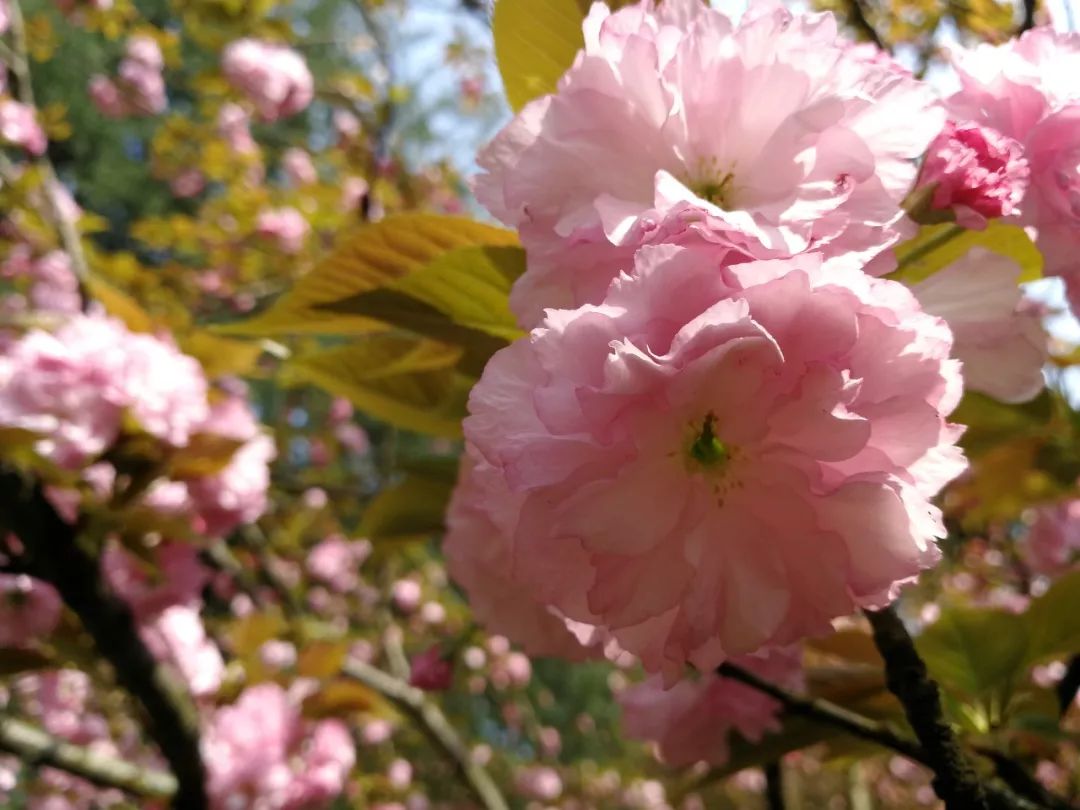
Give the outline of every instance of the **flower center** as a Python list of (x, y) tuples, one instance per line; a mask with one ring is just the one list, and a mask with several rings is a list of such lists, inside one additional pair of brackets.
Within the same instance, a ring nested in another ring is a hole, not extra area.
[(721, 470), (731, 456), (731, 452), (727, 445), (718, 438), (714, 430), (715, 416), (711, 411), (704, 419), (700, 429), (696, 429), (687, 451), (690, 460), (694, 465), (706, 470)]
[(733, 174), (729, 172), (717, 177), (715, 176), (707, 180), (697, 182), (691, 185), (691, 190), (698, 196), (724, 210), (732, 210)]

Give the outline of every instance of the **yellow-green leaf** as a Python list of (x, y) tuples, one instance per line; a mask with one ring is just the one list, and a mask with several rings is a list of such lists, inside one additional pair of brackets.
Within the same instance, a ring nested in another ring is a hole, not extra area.
[(461, 357), (461, 349), (405, 333), (382, 332), (368, 335), (348, 344), (299, 356), (286, 363), (282, 370), (281, 382), (286, 385), (313, 384), (335, 395), (347, 398), (359, 409), (381, 420), (417, 432), (453, 437), (459, 435), (469, 389), (474, 381), (454, 368)]
[(583, 13), (575, 0), (496, 0), (492, 23), (496, 55), (507, 98), (515, 112), (535, 98), (554, 91), (560, 78), (572, 64), (584, 43), (582, 29)]
[(921, 281), (966, 255), (974, 247), (982, 247), (1016, 261), (1022, 271), (1019, 282), (1031, 281), (1042, 277), (1043, 263), (1042, 255), (1021, 227), (994, 220), (982, 231), (968, 230), (953, 224), (923, 226), (915, 238), (897, 247), (898, 269), (888, 277), (911, 285)]
[(1053, 657), (1065, 658), (1080, 652), (1080, 571), (1073, 571), (1061, 576), (1046, 593), (1034, 600), (1025, 615), (1028, 627), (1027, 636), (1029, 643), (1028, 660), (1033, 663)]
[(297, 660), (297, 671), (300, 676), (322, 680), (331, 678), (339, 674), (345, 661), (349, 647), (348, 642), (308, 641), (299, 653)]
[(180, 346), (185, 353), (195, 357), (201, 364), (207, 377), (211, 379), (225, 375), (234, 375), (247, 376), (253, 373), (262, 354), (262, 346), (257, 342), (232, 339), (217, 335), (205, 330), (195, 330), (179, 337)]
[(351, 679), (339, 678), (322, 685), (317, 692), (304, 699), (302, 708), (304, 716), (316, 719), (331, 717), (339, 718), (356, 712), (369, 710), (380, 702), (379, 696), (363, 685)]
[(212, 433), (200, 433), (192, 436), (188, 444), (172, 452), (167, 459), (167, 471), (170, 477), (177, 479), (185, 479), (217, 474), (228, 465), (236, 451), (245, 443), (241, 440)]
[(92, 298), (98, 301), (105, 309), (107, 313), (121, 320), (131, 331), (140, 332), (150, 332), (154, 330), (154, 322), (148, 313), (129, 295), (98, 276), (91, 275), (87, 280), (87, 290)]
[(409, 213), (391, 216), (377, 223), (360, 226), (345, 233), (333, 250), (266, 311), (248, 320), (216, 327), (218, 332), (240, 335), (335, 334), (350, 335), (363, 334), (380, 328), (379, 320), (373, 317), (332, 311), (325, 306), (378, 288), (427, 265), (444, 254), (468, 246), (513, 246), (518, 244), (516, 233), (461, 217)]
[(425, 540), (443, 530), (445, 510), (453, 488), (453, 482), (410, 476), (398, 484), (380, 493), (365, 510), (358, 532), (376, 542), (393, 542), (404, 543)]

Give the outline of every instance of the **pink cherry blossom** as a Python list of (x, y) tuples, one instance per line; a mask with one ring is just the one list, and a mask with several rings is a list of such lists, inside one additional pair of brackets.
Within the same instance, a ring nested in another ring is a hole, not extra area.
[(1035, 509), (1028, 533), (1020, 548), (1026, 563), (1038, 574), (1058, 574), (1067, 569), (1080, 553), (1080, 500), (1069, 500), (1057, 504), (1041, 506)]
[(960, 397), (959, 363), (948, 359), (952, 338), (945, 323), (924, 313), (904, 286), (840, 268), (822, 269), (818, 255), (723, 266), (708, 249), (659, 246), (639, 250), (634, 275), (618, 278), (602, 305), (549, 311), (541, 327), (493, 357), (471, 397), (464, 435), (505, 483), (502, 496), (493, 485), (478, 506), (512, 532), (511, 571), (533, 597), (577, 621), (597, 625), (652, 671), (678, 676), (687, 660), (706, 670), (725, 659), (831, 630), (831, 620), (861, 606), (881, 605), (940, 556), (933, 539), (944, 535), (939, 512), (927, 500), (966, 466), (954, 443), (959, 431), (944, 420)]
[(247, 38), (230, 43), (223, 52), (222, 69), (229, 82), (248, 97), (255, 105), (260, 117), (266, 121), (275, 121), (302, 111), (310, 104), (314, 93), (313, 78), (302, 56), (284, 45)]
[(303, 186), (315, 183), (318, 178), (318, 174), (310, 155), (306, 150), (296, 147), (289, 147), (282, 156), (282, 168), (286, 176), (294, 186)]
[(201, 741), (208, 774), (208, 790), (214, 810), (229, 810), (243, 796), (250, 806), (270, 810), (314, 810), (326, 806), (342, 792), (355, 761), (355, 749), (346, 727), (338, 720), (328, 720), (312, 723), (303, 720), (296, 704), (280, 686), (268, 682), (247, 688), (234, 705), (217, 709)]
[(9, 0), (0, 0), (0, 34), (3, 34), (8, 28), (10, 24), (10, 15)]
[(119, 321), (99, 315), (76, 315), (52, 334), (39, 330), (31, 330), (0, 359), (0, 425), (43, 434), (37, 451), (61, 466), (77, 467), (103, 451), (117, 439), (125, 412), (144, 431), (174, 446), (185, 445), (195, 425), (207, 418), (206, 385), (199, 363), (152, 335), (131, 333)]
[(444, 691), (450, 688), (453, 680), (453, 663), (445, 654), (439, 645), (435, 645), (414, 657), (411, 662), (410, 685), (426, 691)]
[(146, 565), (135, 555), (116, 544), (107, 545), (102, 555), (101, 567), (104, 578), (113, 592), (127, 602), (138, 620), (149, 621), (168, 608), (176, 605), (195, 606), (200, 605), (202, 592), (211, 579), (211, 571), (200, 561), (198, 548), (188, 543), (166, 542), (154, 549), (151, 555), (153, 565)]
[(225, 665), (220, 652), (212, 640), (207, 636), (200, 617), (198, 608), (188, 605), (172, 605), (155, 617), (140, 624), (140, 633), (147, 646), (156, 657), (175, 666), (193, 695), (200, 697), (212, 695), (220, 688), (225, 673)]
[(512, 306), (524, 325), (535, 325), (545, 308), (598, 303), (609, 283), (642, 243), (710, 241), (760, 258), (783, 257), (814, 247), (859, 266), (900, 238), (901, 202), (916, 176), (915, 163), (945, 121), (930, 91), (906, 72), (853, 53), (829, 14), (793, 15), (777, 4), (755, 3), (738, 24), (696, 0), (642, 1), (613, 13), (597, 3), (584, 23), (585, 47), (554, 93), (532, 102), (480, 153), (476, 195), (497, 218), (519, 229), (531, 264), (513, 292)]
[(124, 57), (119, 64), (115, 79), (99, 74), (92, 76), (88, 85), (89, 95), (96, 108), (106, 117), (119, 118), (160, 114), (167, 106), (165, 81), (163, 76), (164, 60), (160, 47), (154, 39), (145, 35), (134, 35), (127, 41)]
[(294, 254), (302, 250), (306, 238), (310, 229), (307, 221), (299, 211), (291, 207), (282, 207), (261, 212), (257, 217), (256, 228), (259, 235), (276, 241), (280, 249), (286, 253)]
[(548, 766), (535, 766), (520, 770), (515, 776), (515, 786), (519, 794), (528, 799), (550, 802), (559, 798), (563, 790), (562, 780), (557, 770)]
[(201, 519), (204, 531), (211, 536), (222, 536), (240, 525), (255, 522), (268, 508), (268, 490), (270, 482), (270, 462), (276, 457), (276, 447), (272, 438), (264, 433), (247, 403), (238, 397), (231, 397), (214, 406), (208, 418), (200, 427), (200, 432), (220, 435), (243, 443), (234, 453), (227, 465), (217, 473), (188, 481), (188, 490), (195, 510)]
[(365, 539), (351, 541), (340, 535), (331, 535), (318, 543), (309, 553), (306, 560), (306, 566), (309, 573), (313, 578), (339, 592), (346, 593), (354, 590), (360, 585), (359, 568), (372, 551), (371, 542)]
[(513, 575), (511, 540), (515, 521), (524, 499), (511, 493), (496, 469), (482, 459), (475, 448), (468, 447), (458, 483), (447, 512), (447, 532), (442, 546), (450, 576), (466, 591), (474, 617), (489, 631), (510, 637), (532, 656), (558, 656), (571, 660), (580, 660), (588, 656), (588, 651), (568, 627), (566, 621), (544, 603), (530, 597), (523, 585)]
[(11, 145), (20, 147), (32, 155), (38, 156), (44, 154), (49, 140), (38, 122), (35, 111), (32, 107), (13, 100), (0, 98), (0, 142), (5, 142)]
[(925, 311), (942, 318), (949, 324), (954, 336), (953, 356), (962, 362), (965, 389), (983, 392), (1005, 402), (1023, 402), (1036, 396), (1044, 386), (1042, 369), (1048, 359), (1048, 341), (1038, 309), (1026, 299), (1017, 284), (1022, 269), (1009, 258), (982, 248), (974, 248), (961, 259), (913, 286), (912, 290)]
[(217, 120), (217, 131), (226, 141), (231, 149), (238, 154), (250, 154), (256, 152), (258, 147), (250, 132), (250, 120), (246, 111), (237, 104), (227, 103), (219, 110)]
[(962, 88), (947, 101), (952, 117), (969, 120), (991, 127), (1022, 144), (1030, 169), (1030, 189), (1022, 204), (1023, 213), (1017, 220), (1032, 232), (1045, 261), (1045, 274), (1064, 276), (1073, 310), (1080, 313), (1080, 110), (1080, 83), (1074, 78), (1080, 74), (1080, 34), (1055, 32), (1048, 28), (1036, 28), (1001, 46), (982, 45), (953, 53)]
[(61, 612), (61, 601), (55, 589), (47, 583), (22, 574), (12, 574), (0, 573), (0, 648), (22, 647), (39, 638), (46, 636), (54, 630), (59, 621)]
[(931, 208), (939, 210), (952, 210), (960, 226), (981, 230), (989, 219), (1015, 214), (1028, 187), (1030, 171), (1021, 144), (991, 129), (971, 122), (961, 123), (950, 121), (929, 148), (921, 170), (919, 184), (933, 186)]
[[(725, 764), (729, 757), (729, 742), (733, 730), (747, 741), (758, 743), (766, 733), (780, 732), (779, 713), (782, 707), (777, 701), (750, 687), (712, 673), (706, 673), (695, 679), (682, 679), (670, 689), (665, 689), (660, 678), (654, 677), (617, 695), (617, 699), (623, 710), (623, 728), (630, 737), (656, 742), (663, 761), (674, 767), (682, 767), (704, 762), (717, 766)], [(735, 659), (734, 663), (780, 687), (797, 691), (803, 688), (801, 651), (796, 648), (769, 651), (761, 656), (745, 656)]]
[(402, 579), (393, 583), (391, 590), (391, 601), (395, 609), (402, 614), (408, 615), (416, 611), (420, 604), (422, 596), (422, 589), (419, 583), (412, 579)]
[(64, 251), (54, 250), (39, 258), (33, 265), (32, 272), (34, 280), (30, 292), (30, 301), (35, 310), (66, 314), (74, 314), (80, 311), (82, 303), (78, 280), (73, 271), (70, 257)]

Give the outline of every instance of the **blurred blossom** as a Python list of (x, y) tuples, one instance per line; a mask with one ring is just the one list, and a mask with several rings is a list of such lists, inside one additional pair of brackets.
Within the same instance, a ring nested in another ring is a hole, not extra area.
[(517, 792), (525, 798), (543, 801), (554, 801), (562, 794), (563, 786), (562, 780), (557, 770), (553, 768), (544, 766), (538, 766), (522, 769), (516, 774), (514, 782)]
[(410, 665), (411, 672), (409, 682), (413, 686), (426, 691), (444, 691), (450, 688), (453, 681), (453, 662), (445, 654), (439, 645), (435, 645), (413, 658)]
[(239, 154), (250, 154), (257, 151), (258, 147), (250, 132), (249, 124), (250, 120), (246, 111), (238, 105), (233, 103), (226, 103), (219, 110), (217, 120), (217, 128), (219, 133), (225, 140), (233, 151)]
[(307, 221), (299, 211), (291, 206), (263, 211), (257, 216), (256, 229), (260, 236), (274, 240), (283, 252), (293, 254), (297, 253), (302, 249), (306, 238), (310, 229)]
[(546, 726), (538, 730), (538, 740), (542, 752), (546, 757), (553, 758), (557, 757), (561, 750), (562, 745), (561, 736), (558, 730), (554, 727)]
[(296, 186), (305, 186), (315, 183), (318, 179), (318, 175), (310, 154), (304, 149), (297, 147), (289, 147), (282, 156), (282, 168), (290, 183)]
[(144, 641), (155, 657), (172, 664), (179, 672), (195, 697), (207, 696), (216, 692), (220, 686), (225, 672), (225, 664), (217, 647), (207, 636), (197, 609), (193, 607), (177, 605), (168, 608), (155, 618), (141, 625), (140, 631)]
[(279, 640), (269, 640), (261, 645), (258, 652), (260, 661), (269, 668), (277, 670), (286, 670), (295, 665), (297, 658), (297, 652), (295, 646), (290, 642)]
[(51, 585), (23, 574), (0, 573), (0, 648), (21, 647), (52, 632), (59, 621), (62, 607), (59, 596)]
[(391, 602), (395, 609), (401, 613), (407, 615), (412, 614), (419, 607), (422, 596), (422, 590), (420, 584), (412, 579), (401, 579), (392, 584), (391, 591)]
[(481, 669), (485, 666), (487, 658), (484, 650), (476, 646), (469, 646), (462, 652), (462, 660), (466, 667), (473, 670), (477, 670)]
[(424, 603), (420, 610), (420, 617), (423, 622), (432, 626), (437, 626), (443, 624), (446, 619), (446, 608), (439, 602), (430, 601)]
[(309, 553), (306, 560), (307, 571), (314, 578), (338, 592), (345, 593), (356, 589), (360, 583), (359, 568), (371, 553), (372, 547), (370, 541), (364, 539), (351, 541), (340, 535), (331, 535), (318, 543)]
[(388, 767), (386, 773), (386, 777), (392, 788), (399, 791), (404, 791), (411, 785), (413, 776), (413, 770), (411, 764), (405, 759), (399, 758), (392, 761)]
[(38, 156), (44, 154), (47, 144), (46, 134), (39, 124), (34, 109), (14, 100), (0, 98), (0, 140), (14, 146), (20, 147), (32, 155)]
[(394, 729), (390, 722), (380, 718), (368, 720), (360, 727), (360, 738), (363, 743), (370, 746), (379, 745), (386, 742), (391, 738)]
[(222, 69), (229, 82), (253, 102), (261, 118), (266, 121), (274, 121), (300, 112), (310, 104), (314, 94), (313, 78), (303, 58), (298, 52), (279, 44), (247, 38), (230, 43), (223, 52)]
[(337, 441), (346, 449), (356, 455), (366, 455), (370, 449), (370, 440), (365, 430), (355, 423), (345, 423), (335, 426), (334, 433)]

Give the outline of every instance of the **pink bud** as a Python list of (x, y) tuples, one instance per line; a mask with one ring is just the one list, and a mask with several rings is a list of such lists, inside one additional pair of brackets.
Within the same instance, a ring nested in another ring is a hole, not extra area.
[(993, 129), (970, 122), (958, 123), (950, 121), (929, 147), (922, 169), (919, 186), (934, 186), (930, 207), (936, 210), (952, 209), (959, 224), (966, 228), (983, 229), (988, 218), (1007, 216), (1015, 212), (1028, 187), (1030, 171), (1021, 144)]

